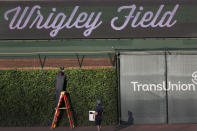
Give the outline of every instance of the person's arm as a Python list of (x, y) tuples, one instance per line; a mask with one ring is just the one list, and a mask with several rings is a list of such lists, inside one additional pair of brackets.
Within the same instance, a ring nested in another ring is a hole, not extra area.
[(97, 114), (99, 113), (95, 111), (94, 115), (93, 113), (93, 117), (95, 120), (95, 116), (99, 115)]

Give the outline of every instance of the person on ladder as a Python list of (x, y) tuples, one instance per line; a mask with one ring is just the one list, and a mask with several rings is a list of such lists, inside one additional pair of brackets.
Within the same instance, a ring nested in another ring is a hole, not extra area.
[(59, 71), (56, 76), (56, 106), (57, 106), (61, 92), (64, 90), (65, 80), (65, 75), (63, 71), (64, 71), (64, 67), (62, 66), (61, 66)]
[(69, 122), (71, 129), (74, 128), (74, 120), (73, 122), (72, 114), (70, 110), (70, 106), (68, 100), (64, 87), (65, 83), (65, 75), (63, 71), (64, 71), (64, 67), (62, 67), (64, 66), (60, 67), (60, 69), (56, 76), (56, 105), (55, 112), (52, 123), (51, 128), (52, 129), (54, 129), (56, 126), (58, 119), (58, 117), (60, 112), (60, 106), (63, 101), (64, 101), (65, 105), (65, 107), (61, 108), (62, 109), (66, 109), (67, 116), (69, 120)]

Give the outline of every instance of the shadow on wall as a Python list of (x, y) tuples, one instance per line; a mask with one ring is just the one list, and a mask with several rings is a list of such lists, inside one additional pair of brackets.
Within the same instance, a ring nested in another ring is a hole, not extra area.
[(117, 131), (127, 127), (134, 124), (134, 122), (133, 113), (130, 111), (128, 111), (128, 121), (120, 121), (120, 125), (118, 127), (117, 126), (115, 131)]
[(133, 125), (134, 121), (133, 114), (131, 111), (128, 111), (128, 121), (120, 121), (120, 124), (123, 125)]

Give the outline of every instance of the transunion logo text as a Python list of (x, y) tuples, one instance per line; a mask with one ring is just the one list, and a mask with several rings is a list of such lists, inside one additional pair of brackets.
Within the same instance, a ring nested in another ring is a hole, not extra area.
[(197, 71), (195, 71), (192, 75), (192, 82), (194, 83), (190, 83), (188, 84), (187, 82), (187, 84), (180, 81), (176, 82), (167, 81), (169, 82), (163, 81), (162, 83), (156, 84), (150, 84), (142, 83), (134, 81), (131, 81), (130, 83), (132, 87), (133, 90), (136, 91), (195, 91), (196, 89), (195, 90), (197, 83)]

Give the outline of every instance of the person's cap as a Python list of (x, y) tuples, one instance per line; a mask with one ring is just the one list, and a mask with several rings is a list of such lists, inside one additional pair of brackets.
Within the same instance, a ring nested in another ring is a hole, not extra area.
[(97, 100), (97, 104), (101, 104), (101, 101), (99, 100)]
[(64, 70), (64, 66), (60, 66), (60, 70)]

